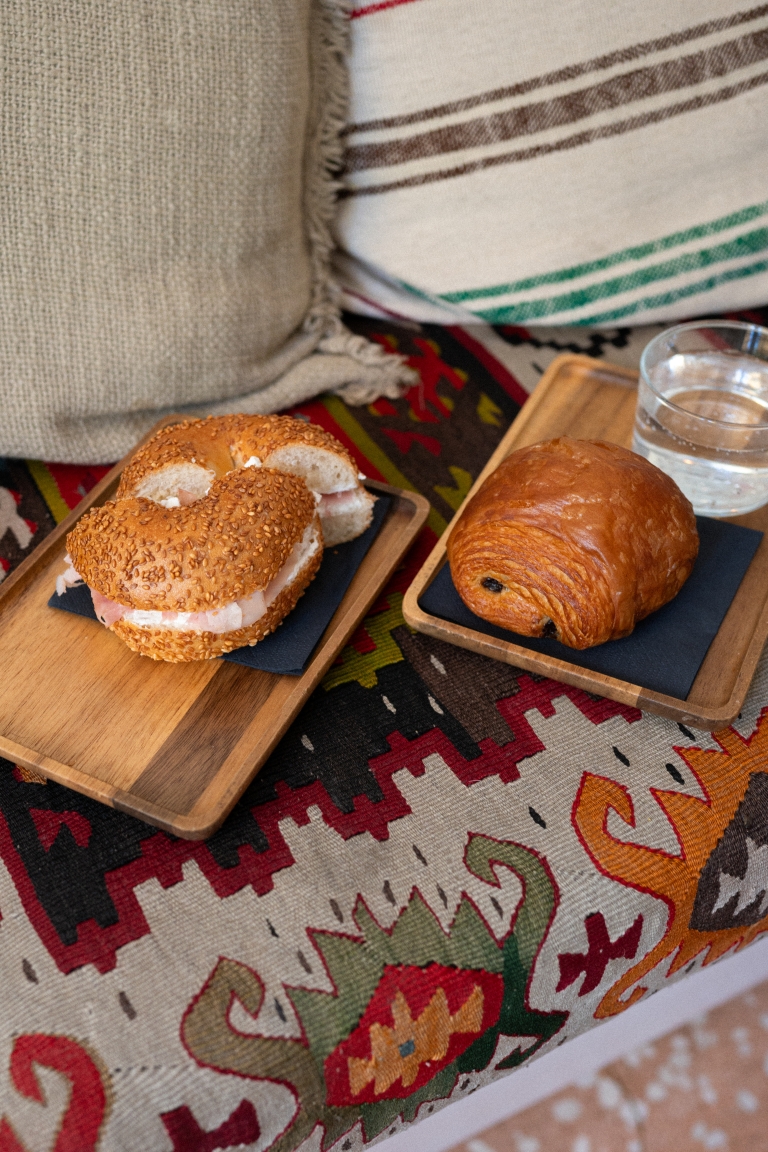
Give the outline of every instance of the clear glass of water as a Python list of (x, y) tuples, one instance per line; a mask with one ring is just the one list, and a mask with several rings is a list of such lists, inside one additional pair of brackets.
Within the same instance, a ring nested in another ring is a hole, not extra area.
[(768, 329), (747, 323), (707, 320), (678, 325), (661, 333), (646, 346), (641, 359), (639, 390), (632, 448), (672, 477), (692, 503), (697, 514), (719, 517), (738, 516), (768, 503)]

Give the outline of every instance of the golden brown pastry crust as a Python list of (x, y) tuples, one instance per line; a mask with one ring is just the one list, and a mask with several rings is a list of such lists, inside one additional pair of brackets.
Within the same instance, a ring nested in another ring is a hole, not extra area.
[(66, 539), (75, 569), (89, 586), (119, 604), (138, 609), (192, 612), (214, 610), (263, 588), (275, 577), (309, 524), (317, 522), (315, 499), (300, 478), (263, 468), (232, 470), (213, 482), (208, 495), (190, 506), (168, 509), (146, 498), (128, 498), (108, 503), (85, 514)]
[(612, 443), (561, 438), (517, 450), (498, 467), (468, 504), (448, 540), (447, 549), (454, 584), (463, 601), (477, 616), (525, 636), (555, 635), (567, 647), (582, 649), (630, 634), (638, 621), (673, 598), (688, 577), (698, 552), (698, 536), (692, 506), (669, 477), (640, 456)]

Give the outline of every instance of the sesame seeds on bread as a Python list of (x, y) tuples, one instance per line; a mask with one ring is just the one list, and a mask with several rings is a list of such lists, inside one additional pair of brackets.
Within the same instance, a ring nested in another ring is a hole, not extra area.
[(166, 508), (144, 497), (130, 497), (95, 508), (82, 518), (66, 539), (75, 568), (89, 586), (115, 602), (136, 609), (194, 612), (217, 608), (266, 587), (282, 567), (292, 549), (316, 515), (315, 500), (301, 479), (268, 469), (247, 468), (231, 471), (213, 482), (209, 494), (187, 507)]
[(293, 608), (316, 574), (322, 559), (322, 549), (318, 549), (308, 560), (295, 579), (282, 590), (263, 616), (252, 625), (221, 634), (140, 627), (125, 620), (120, 620), (112, 626), (112, 631), (124, 641), (133, 651), (156, 660), (177, 663), (214, 658), (243, 647), (253, 645), (275, 630)]
[(321, 428), (290, 417), (235, 415), (186, 420), (158, 431), (125, 466), (114, 500), (87, 513), (66, 538), (73, 568), (91, 589), (98, 618), (136, 652), (170, 662), (205, 659), (257, 642), (273, 630), (292, 607), (320, 566), (324, 547), (353, 539), (371, 523), (374, 498), (362, 485), (353, 458), (335, 438)]

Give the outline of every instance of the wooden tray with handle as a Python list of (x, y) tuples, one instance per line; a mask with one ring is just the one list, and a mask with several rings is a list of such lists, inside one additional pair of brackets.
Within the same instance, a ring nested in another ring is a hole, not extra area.
[[(382, 589), (426, 520), (430, 504), (419, 494), (369, 480), (368, 488), (394, 498), (380, 529), (302, 676), (278, 675), (219, 660), (180, 664), (158, 662), (136, 655), (106, 629), (91, 620), (46, 606), (64, 564), (66, 534), (88, 509), (111, 498), (128, 457), (117, 465), (0, 587), (0, 756), (188, 840), (206, 838), (216, 830), (279, 740)], [(167, 418), (149, 433), (174, 421)]]
[(403, 603), (404, 618), (413, 628), (438, 638), (597, 694), (710, 731), (727, 726), (740, 711), (768, 635), (768, 505), (731, 522), (763, 531), (764, 537), (696, 677), (687, 698), (683, 700), (617, 679), (429, 615), (419, 607), (419, 599), (446, 562), (446, 542), (466, 503), (489, 474), (515, 449), (565, 434), (575, 438), (608, 440), (631, 448), (638, 373), (580, 355), (565, 354), (554, 360), (483, 470), (458, 512), (409, 588)]

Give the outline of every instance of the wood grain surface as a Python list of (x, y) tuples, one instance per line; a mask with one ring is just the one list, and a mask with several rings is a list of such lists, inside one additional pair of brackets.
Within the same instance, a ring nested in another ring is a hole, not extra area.
[(203, 839), (215, 831), (283, 734), (382, 589), (426, 520), (430, 505), (422, 496), (372, 481), (367, 486), (393, 497), (386, 518), (301, 677), (277, 675), (218, 660), (181, 664), (160, 663), (135, 654), (105, 628), (87, 619), (46, 606), (64, 564), (66, 534), (88, 509), (112, 497), (125, 460), (115, 467), (0, 587), (0, 644), (3, 654), (3, 677), (0, 686), (0, 756), (187, 839)]
[(466, 503), (490, 473), (514, 450), (558, 435), (605, 440), (631, 447), (638, 373), (579, 355), (565, 354), (554, 360), (483, 470), (461, 507), (406, 593), (403, 606), (404, 618), (413, 628), (449, 642), (612, 699), (656, 713), (695, 727), (712, 730), (727, 726), (740, 712), (768, 634), (768, 506), (731, 521), (766, 533), (698, 673), (687, 698), (683, 700), (616, 679), (431, 616), (422, 610), (417, 602), (446, 561), (446, 542)]

